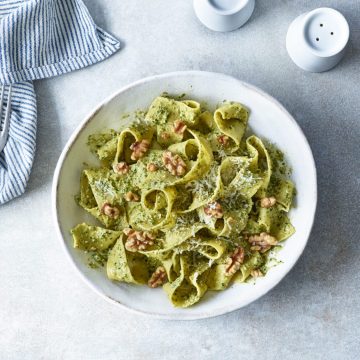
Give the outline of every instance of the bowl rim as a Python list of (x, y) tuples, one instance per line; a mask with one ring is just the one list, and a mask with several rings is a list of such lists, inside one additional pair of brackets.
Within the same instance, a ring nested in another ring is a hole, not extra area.
[[(317, 174), (314, 157), (308, 141), (298, 123), (279, 101), (257, 87), (234, 77), (223, 73), (193, 70), (187, 70), (185, 71), (176, 71), (149, 76), (130, 83), (116, 91), (106, 98), (89, 113), (79, 125), (75, 128), (63, 149), (59, 158), (54, 172), (51, 192), (52, 216), (56, 231), (57, 236), (69, 261), (86, 284), (94, 291), (108, 302), (116, 305), (131, 312), (156, 319), (169, 320), (194, 320), (210, 318), (226, 314), (246, 306), (262, 297), (276, 286), (290, 271), (296, 264), (303, 252), (311, 234), (315, 218), (317, 206)], [(308, 235), (301, 248), (290, 266), (286, 269), (267, 287), (262, 289), (254, 296), (248, 299), (240, 305), (234, 303), (230, 306), (220, 307), (214, 311), (197, 313), (179, 314), (165, 314), (140, 310), (128, 306), (112, 298), (104, 293), (81, 272), (68, 249), (64, 237), (63, 237), (58, 214), (58, 188), (63, 165), (68, 155), (71, 148), (87, 125), (96, 114), (114, 98), (134, 87), (160, 79), (166, 79), (180, 76), (187, 76), (191, 78), (195, 76), (212, 77), (216, 77), (219, 79), (238, 82), (242, 86), (251, 90), (257, 93), (278, 107), (297, 129), (311, 157), (311, 166), (314, 177), (314, 192), (313, 194), (314, 204), (309, 225)]]

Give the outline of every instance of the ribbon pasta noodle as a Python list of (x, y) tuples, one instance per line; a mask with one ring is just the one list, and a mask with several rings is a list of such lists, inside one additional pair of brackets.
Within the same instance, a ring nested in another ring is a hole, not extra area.
[(74, 242), (74, 247), (91, 255), (101, 254), (109, 280), (163, 288), (173, 305), (179, 307), (189, 307), (199, 301), (208, 290), (223, 291), (235, 281), (244, 282), (249, 278), (265, 275), (269, 251), (296, 232), (288, 217), (296, 188), (289, 178), (288, 168), (279, 150), (255, 135), (247, 136), (249, 110), (240, 103), (228, 102), (222, 104), (212, 113), (193, 100), (176, 100), (162, 95), (154, 100), (143, 119), (132, 122), (130, 126), (118, 132), (113, 130), (89, 136), (90, 150), (97, 156), (101, 165), (97, 167), (87, 167), (82, 171), (78, 204), (97, 220), (97, 225), (79, 224), (71, 230)]

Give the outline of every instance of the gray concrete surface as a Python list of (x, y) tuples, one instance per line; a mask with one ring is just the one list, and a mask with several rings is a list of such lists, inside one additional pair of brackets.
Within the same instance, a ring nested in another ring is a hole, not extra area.
[[(29, 186), (25, 195), (0, 208), (0, 359), (248, 359), (359, 359), (360, 287), (359, 269), (360, 207), (359, 193), (360, 145), (360, 2), (356, 0), (258, 0), (253, 18), (243, 29), (227, 34), (210, 32), (195, 19), (191, 0), (128, 0), (114, 1), (84, 0), (97, 23), (120, 38), (124, 48), (110, 59), (90, 68), (53, 79), (38, 81), (36, 87), (39, 108), (37, 153)], [(208, 70), (227, 73), (260, 87), (281, 101), (299, 122), (311, 145), (317, 164), (319, 188), (319, 204), (314, 228), (306, 250), (296, 266), (276, 288), (259, 300), (243, 309), (221, 317), (193, 322), (173, 322), (152, 320), (123, 311), (106, 302), (87, 287), (69, 264), (55, 234), (50, 211), (50, 191), (53, 172), (62, 148), (76, 126), (97, 103), (119, 88), (141, 77), (164, 72), (188, 69)], [(296, 15), (319, 6), (330, 6), (340, 9), (349, 20), (351, 29), (351, 46), (343, 62), (332, 71), (322, 74), (305, 73), (296, 67), (287, 56), (284, 39), (288, 26)]]

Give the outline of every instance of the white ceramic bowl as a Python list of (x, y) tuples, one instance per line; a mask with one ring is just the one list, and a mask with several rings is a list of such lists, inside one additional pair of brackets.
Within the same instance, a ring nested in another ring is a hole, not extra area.
[[(157, 318), (183, 320), (205, 318), (223, 314), (245, 306), (265, 294), (279, 282), (295, 264), (306, 245), (313, 223), (317, 199), (317, 185), (315, 164), (310, 147), (299, 126), (287, 111), (274, 99), (259, 89), (226, 75), (215, 73), (192, 71), (163, 74), (143, 79), (125, 87), (99, 105), (77, 128), (66, 145), (60, 157), (54, 174), (52, 199), (54, 219), (56, 228), (67, 255), (87, 284), (99, 294), (116, 305)], [(94, 270), (87, 266), (83, 252), (73, 248), (69, 230), (77, 224), (84, 221), (92, 221), (86, 213), (74, 202), (74, 196), (79, 190), (79, 180), (83, 162), (95, 163), (95, 158), (90, 153), (86, 143), (88, 135), (109, 128), (119, 129), (127, 120), (121, 120), (122, 114), (132, 112), (139, 109), (146, 109), (154, 98), (165, 91), (171, 94), (186, 94), (188, 98), (204, 101), (208, 104), (214, 106), (225, 99), (241, 102), (251, 109), (250, 122), (250, 129), (260, 136), (269, 139), (285, 151), (288, 161), (293, 169), (293, 180), (297, 187), (296, 207), (290, 211), (291, 220), (297, 230), (295, 235), (286, 241), (278, 256), (283, 263), (271, 269), (264, 278), (259, 278), (255, 284), (235, 284), (225, 291), (219, 292), (208, 292), (198, 304), (188, 309), (179, 309), (172, 306), (162, 289), (151, 289), (145, 286), (138, 286), (109, 281), (104, 271)]]

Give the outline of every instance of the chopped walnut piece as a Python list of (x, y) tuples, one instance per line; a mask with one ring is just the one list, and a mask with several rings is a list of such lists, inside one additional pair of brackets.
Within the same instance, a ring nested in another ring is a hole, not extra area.
[(153, 172), (157, 171), (158, 167), (157, 168), (156, 164), (152, 163), (150, 163), (147, 165), (147, 169), (149, 172)]
[(125, 200), (128, 202), (138, 202), (140, 199), (139, 195), (130, 191), (128, 192), (124, 195)]
[(174, 123), (174, 131), (175, 133), (180, 135), (184, 134), (185, 130), (186, 130), (187, 126), (183, 121), (178, 119)]
[(116, 219), (119, 217), (120, 213), (120, 212), (119, 208), (115, 206), (110, 206), (112, 205), (108, 203), (104, 203), (101, 209), (101, 212), (105, 215), (111, 218)]
[(225, 275), (227, 276), (231, 276), (237, 272), (240, 268), (240, 267), (244, 260), (245, 254), (244, 248), (240, 246), (231, 254), (227, 260), (226, 265)]
[(277, 202), (276, 198), (272, 196), (273, 197), (265, 197), (260, 200), (260, 206), (263, 208), (269, 208), (273, 207), (276, 203)]
[(122, 175), (124, 175), (128, 173), (130, 169), (129, 165), (125, 162), (122, 161), (122, 162), (117, 163), (113, 165), (113, 169), (115, 173)]
[(278, 243), (277, 239), (269, 234), (265, 232), (263, 232), (258, 235), (252, 235), (248, 237), (248, 241), (252, 246), (251, 245), (251, 250), (255, 251), (259, 251), (263, 253), (270, 249), (270, 248)]
[(209, 203), (204, 209), (205, 214), (212, 217), (218, 218), (218, 219), (223, 217), (223, 210), (221, 205), (217, 202), (211, 202), (213, 203)]
[(160, 135), (160, 137), (164, 140), (168, 140), (170, 138), (170, 134), (166, 132), (162, 132)]
[(227, 145), (229, 141), (229, 137), (226, 135), (221, 135), (217, 137), (218, 142), (223, 146), (227, 146)]
[(179, 176), (184, 175), (186, 171), (186, 164), (182, 158), (177, 154), (173, 154), (169, 151), (168, 150), (164, 151), (162, 159), (164, 164), (166, 168), (172, 175)]
[(144, 139), (143, 140), (132, 143), (130, 147), (130, 150), (132, 150), (131, 159), (133, 160), (137, 160), (143, 157), (148, 150), (150, 146), (150, 142), (148, 140)]
[(122, 231), (127, 235), (127, 239), (125, 243), (125, 248), (129, 251), (133, 252), (146, 250), (146, 249), (154, 244), (154, 241), (155, 237), (152, 233), (145, 231), (138, 231), (133, 229), (127, 228)]
[(164, 267), (163, 266), (159, 266), (151, 276), (151, 277), (148, 282), (148, 286), (152, 288), (155, 288), (160, 286), (164, 284), (167, 280), (167, 275)]
[(251, 275), (253, 278), (262, 277), (265, 275), (258, 269), (255, 269), (251, 271)]

